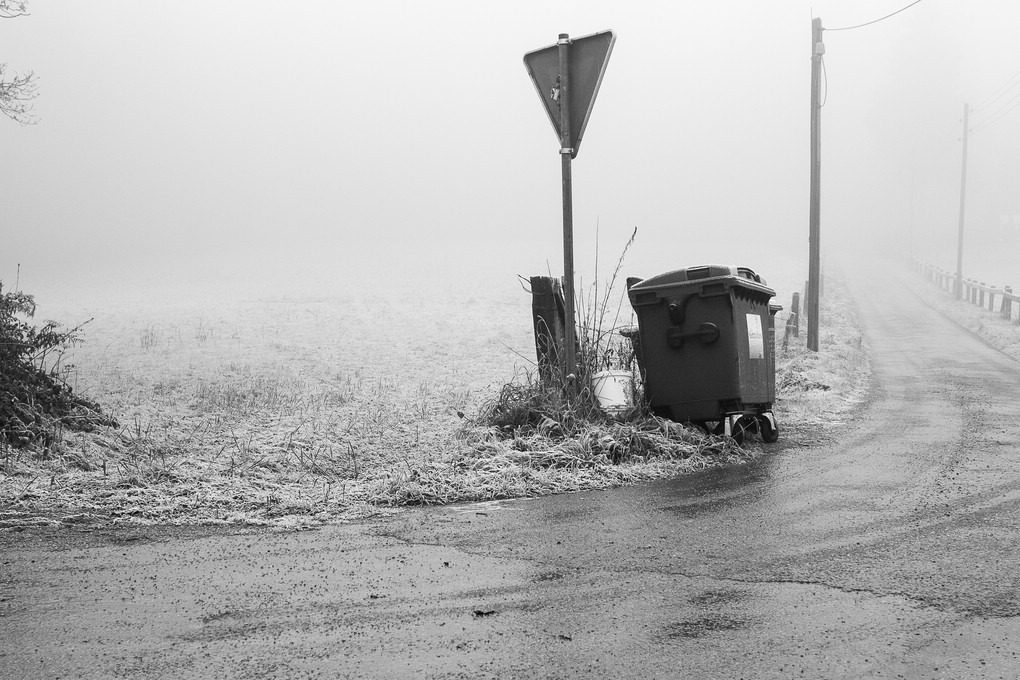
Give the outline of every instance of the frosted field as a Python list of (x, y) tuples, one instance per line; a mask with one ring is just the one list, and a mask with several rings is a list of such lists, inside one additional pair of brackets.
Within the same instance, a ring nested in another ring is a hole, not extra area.
[[(536, 446), (497, 441), (472, 417), (511, 380), (521, 381), (534, 362), (530, 296), (513, 274), (485, 274), (484, 267), (470, 275), (449, 276), (408, 268), (381, 276), (349, 276), (346, 286), (304, 285), (232, 280), (205, 288), (184, 277), (172, 287), (149, 284), (66, 292), (57, 301), (38, 291), (38, 320), (54, 317), (68, 325), (93, 317), (84, 332), (85, 343), (63, 357), (74, 389), (96, 400), (120, 421), (120, 429), (68, 436), (65, 447), (41, 458), (8, 451), (1, 503), (8, 516), (45, 521), (94, 516), (134, 522), (244, 522), (296, 525), (363, 516), (396, 504), (505, 497), (596, 488), (675, 475), (707, 465), (738, 462), (756, 454), (715, 446), (718, 456), (684, 456), (682, 460), (639, 460), (627, 465), (592, 464), (589, 443), (583, 452), (535, 451)], [(796, 351), (776, 362), (791, 372), (814, 372), (808, 383), (835, 383), (855, 362), (832, 354), (827, 365)], [(776, 301), (788, 308), (793, 289), (803, 283), (796, 265), (768, 271), (755, 267), (777, 291)], [(812, 412), (824, 394), (798, 394)], [(628, 303), (623, 303), (618, 325), (634, 324)], [(617, 289), (622, 296), (624, 278), (635, 270), (624, 266)], [(592, 296), (582, 272), (580, 295)]]

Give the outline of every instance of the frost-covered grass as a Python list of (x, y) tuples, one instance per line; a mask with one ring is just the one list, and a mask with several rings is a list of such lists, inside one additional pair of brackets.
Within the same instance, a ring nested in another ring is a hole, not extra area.
[(791, 342), (787, 350), (777, 352), (777, 393), (776, 414), (788, 433), (800, 431), (807, 433), (829, 432), (845, 424), (856, 408), (865, 401), (871, 381), (870, 348), (860, 326), (855, 305), (839, 278), (829, 277), (826, 281), (826, 292), (821, 303), (819, 329), (819, 352), (808, 351), (804, 343), (806, 332), (802, 326), (800, 342)]
[[(991, 310), (964, 300), (957, 300), (953, 293), (926, 281), (919, 275), (905, 275), (900, 277), (901, 282), (910, 288), (929, 305), (964, 328), (976, 334), (991, 346), (1020, 361), (1020, 321), (1003, 319), (1000, 313), (1001, 305), (1001, 296), (995, 296), (995, 309)], [(990, 274), (970, 277), (989, 282), (989, 286), (1002, 287), (1014, 280), (1020, 285), (1020, 276), (1013, 276), (1009, 273), (1013, 269), (990, 263), (988, 267)], [(1015, 286), (1014, 293), (1020, 292), (1020, 286)], [(1014, 303), (1013, 317), (1017, 314)]]
[[(91, 311), (97, 320), (86, 328), (86, 343), (73, 351), (77, 389), (102, 404), (122, 426), (70, 437), (48, 452), (0, 449), (0, 527), (52, 522), (241, 523), (299, 526), (362, 517), (397, 506), (537, 495), (607, 487), (679, 475), (710, 466), (737, 464), (762, 453), (760, 442), (737, 448), (733, 442), (652, 418), (620, 423), (605, 419), (565, 438), (552, 431), (499, 432), (480, 419), (483, 409), (533, 358), (530, 297), (512, 280), (492, 290), (461, 286), (429, 291), (298, 299), (289, 298), (128, 305)], [(866, 386), (866, 351), (851, 307), (838, 291), (827, 298), (821, 354), (804, 350), (804, 334), (782, 350), (783, 315), (778, 323), (779, 419), (822, 426), (859, 398)]]

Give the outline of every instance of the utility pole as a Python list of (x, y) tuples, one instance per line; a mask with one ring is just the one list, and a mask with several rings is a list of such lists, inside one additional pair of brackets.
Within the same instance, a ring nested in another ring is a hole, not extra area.
[(914, 207), (915, 194), (914, 193), (914, 172), (913, 157), (912, 155), (911, 164), (910, 189), (908, 231), (908, 256), (912, 261), (914, 257), (914, 216), (915, 212)]
[(807, 316), (807, 349), (818, 352), (819, 347), (820, 250), (820, 107), (821, 60), (824, 54), (824, 45), (822, 39), (822, 24), (820, 18), (813, 18), (812, 23), (811, 94), (810, 137), (810, 187), (809, 210), (809, 257), (808, 286), (806, 306)]
[(963, 289), (962, 276), (965, 208), (967, 164), (969, 104), (965, 103), (964, 108), (963, 120), (961, 184), (959, 210), (958, 242), (957, 257), (956, 278), (954, 290), (956, 299), (961, 299)]

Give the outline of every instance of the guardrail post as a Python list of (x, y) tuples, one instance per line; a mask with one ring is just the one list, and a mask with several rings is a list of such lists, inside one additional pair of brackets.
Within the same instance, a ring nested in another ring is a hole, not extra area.
[[(948, 292), (959, 290), (961, 299), (994, 313), (996, 312), (996, 296), (1000, 295), (1002, 299), (998, 307), (998, 313), (1004, 319), (1020, 326), (1020, 303), (1020, 295), (1015, 295), (1012, 286), (1004, 286), (999, 289), (975, 278), (967, 278), (941, 269), (923, 260), (915, 260), (917, 271), (929, 282)], [(1014, 318), (1014, 307), (1017, 311)]]

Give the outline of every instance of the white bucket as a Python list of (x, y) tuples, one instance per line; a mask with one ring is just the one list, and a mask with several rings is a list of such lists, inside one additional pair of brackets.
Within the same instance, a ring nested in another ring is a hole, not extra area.
[(620, 412), (631, 406), (631, 388), (633, 380), (633, 375), (631, 371), (621, 370), (606, 370), (595, 374), (592, 378), (592, 389), (601, 407), (605, 410), (611, 412)]

